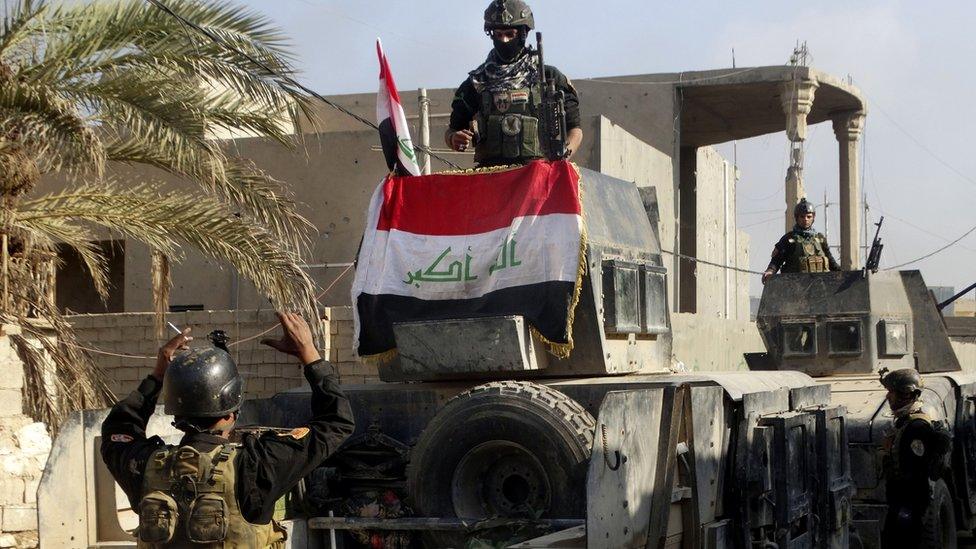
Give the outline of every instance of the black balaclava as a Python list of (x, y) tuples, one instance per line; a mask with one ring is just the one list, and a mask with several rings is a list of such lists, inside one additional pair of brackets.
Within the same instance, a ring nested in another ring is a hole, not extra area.
[(526, 41), (526, 35), (524, 31), (519, 29), (517, 37), (507, 42), (503, 42), (496, 38), (492, 37), (494, 48), (500, 60), (505, 63), (509, 63), (517, 59), (524, 49)]

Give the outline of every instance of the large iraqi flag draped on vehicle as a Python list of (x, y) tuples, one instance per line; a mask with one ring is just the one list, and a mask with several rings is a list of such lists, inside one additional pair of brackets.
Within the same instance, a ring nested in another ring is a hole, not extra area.
[(352, 291), (357, 353), (364, 357), (394, 350), (393, 323), (410, 321), (522, 315), (556, 354), (566, 355), (571, 348), (571, 325), (585, 263), (585, 236), (577, 168), (567, 161), (536, 161), (520, 168), (416, 176), (387, 176), (376, 189), (371, 200)]

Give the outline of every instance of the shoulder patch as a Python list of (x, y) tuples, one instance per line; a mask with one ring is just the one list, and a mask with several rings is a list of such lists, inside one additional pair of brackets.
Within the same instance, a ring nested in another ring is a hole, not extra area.
[(284, 437), (289, 437), (293, 438), (297, 440), (303, 438), (309, 434), (310, 429), (306, 427), (300, 427), (287, 432), (279, 432), (277, 436)]
[(112, 434), (110, 438), (111, 442), (127, 443), (131, 442), (135, 439), (133, 437), (127, 434)]

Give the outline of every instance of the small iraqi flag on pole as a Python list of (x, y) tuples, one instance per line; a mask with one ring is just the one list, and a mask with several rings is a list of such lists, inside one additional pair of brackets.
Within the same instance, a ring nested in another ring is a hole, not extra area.
[(383, 152), (390, 170), (403, 175), (420, 175), (421, 171), (417, 162), (406, 119), (395, 83), (379, 38), (377, 38), (376, 47), (380, 66), (379, 83), (379, 89), (377, 97), (376, 112)]

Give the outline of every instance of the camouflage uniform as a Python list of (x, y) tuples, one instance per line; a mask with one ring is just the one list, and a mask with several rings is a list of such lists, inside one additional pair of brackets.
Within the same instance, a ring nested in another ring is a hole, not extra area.
[(797, 226), (793, 230), (785, 234), (776, 244), (771, 255), (771, 260), (767, 268), (774, 273), (780, 271), (784, 273), (805, 272), (818, 272), (837, 271), (841, 268), (832, 255), (825, 236), (811, 230), (804, 230)]
[[(110, 473), (126, 494), (133, 509), (139, 511), (138, 547), (282, 547), (285, 532), (272, 520), (277, 500), (328, 457), (353, 431), (354, 423), (349, 402), (339, 387), (333, 367), (323, 359), (305, 365), (304, 372), (311, 389), (311, 417), (306, 424), (287, 433), (244, 437), (241, 444), (232, 444), (228, 439), (211, 432), (188, 432), (177, 445), (166, 445), (159, 436), (147, 437), (146, 428), (163, 387), (166, 383), (166, 412), (175, 414), (180, 425), (180, 408), (191, 412), (188, 417), (216, 418), (239, 409), (243, 398), (243, 383), (231, 358), (220, 350), (187, 351), (176, 358), (162, 382), (151, 374), (126, 398), (114, 406), (102, 425), (101, 455)], [(180, 371), (198, 367), (206, 371), (182, 386), (173, 380), (190, 377)], [(209, 391), (210, 398), (199, 397)]]
[[(471, 128), (473, 121), (476, 127), (475, 148), (475, 162), (479, 166), (522, 164), (544, 157), (546, 153), (540, 141), (539, 121), (541, 116), (542, 91), (537, 59), (524, 48), (512, 59), (504, 59), (495, 47), (483, 64), (471, 72), (455, 93), (449, 127), (452, 132)], [(494, 0), (485, 12), (485, 32), (490, 33), (495, 28), (520, 28), (524, 34), (533, 28), (534, 20), (530, 8), (519, 0)], [(578, 94), (569, 79), (553, 66), (545, 65), (545, 77), (555, 82), (556, 89), (565, 93), (566, 131), (580, 127), (579, 101)]]
[(917, 400), (921, 393), (922, 378), (914, 369), (900, 369), (883, 376), (882, 383), (891, 392), (914, 396), (913, 400), (907, 405), (893, 412), (894, 418), (892, 429), (886, 436), (884, 443), (884, 463), (888, 509), (885, 520), (882, 546), (887, 547), (919, 547), (922, 541), (924, 528), (922, 521), (932, 497), (931, 482), (940, 477), (946, 466), (946, 458), (951, 446), (951, 436), (943, 422), (935, 419), (925, 411), (921, 401)]

